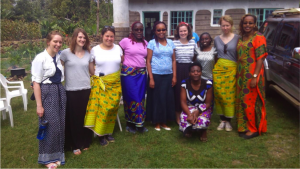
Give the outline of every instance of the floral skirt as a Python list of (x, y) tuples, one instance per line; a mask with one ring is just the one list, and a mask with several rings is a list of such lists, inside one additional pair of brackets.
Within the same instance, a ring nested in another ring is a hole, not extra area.
[[(187, 119), (188, 116), (187, 115), (185, 112), (182, 112), (180, 116), (180, 121), (179, 130), (183, 132), (189, 127), (191, 126), (193, 130), (200, 129), (207, 129), (210, 123), (211, 114), (212, 112), (211, 107), (198, 116), (197, 122), (194, 125), (188, 122)], [(197, 107), (195, 106), (189, 106), (189, 109), (191, 113), (195, 112), (197, 109)]]

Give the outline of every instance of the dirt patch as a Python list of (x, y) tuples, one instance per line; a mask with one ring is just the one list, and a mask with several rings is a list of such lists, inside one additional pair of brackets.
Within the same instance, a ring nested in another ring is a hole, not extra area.
[(242, 162), (238, 160), (234, 160), (233, 162), (232, 160), (232, 165), (238, 165), (242, 164)]
[(273, 157), (277, 159), (286, 159), (294, 156), (297, 155), (299, 148), (293, 147), (294, 143), (298, 141), (296, 137), (290, 135), (288, 136), (277, 134), (273, 134), (275, 135), (271, 135), (271, 139), (265, 143), (265, 145), (268, 149), (268, 154)]

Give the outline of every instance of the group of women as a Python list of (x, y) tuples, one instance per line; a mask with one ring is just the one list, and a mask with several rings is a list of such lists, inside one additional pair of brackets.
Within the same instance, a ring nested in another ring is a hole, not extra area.
[[(32, 63), (32, 78), (37, 106), (37, 112), (40, 124), (42, 120), (48, 120), (47, 135), (44, 139), (39, 141), (39, 153), (38, 162), (51, 169), (65, 163), (64, 150), (72, 150), (75, 155), (88, 150), (92, 140), (93, 133), (97, 135), (102, 146), (106, 146), (115, 140), (112, 136), (117, 115), (121, 95), (123, 95), (126, 124), (126, 131), (132, 133), (149, 131), (144, 126), (145, 120), (154, 123), (154, 129), (158, 131), (162, 129), (171, 130), (166, 121), (177, 121), (180, 130), (188, 138), (195, 132), (199, 133), (201, 142), (207, 141), (207, 129), (210, 123), (210, 118), (213, 111), (220, 115), (221, 122), (217, 129), (231, 131), (232, 129), (230, 122), (236, 112), (239, 134), (246, 139), (252, 138), (266, 131), (266, 115), (265, 106), (263, 60), (266, 55), (266, 42), (264, 36), (257, 32), (256, 17), (247, 13), (241, 20), (240, 25), (240, 35), (232, 34), (233, 22), (230, 16), (221, 16), (220, 23), (222, 34), (214, 38), (214, 47), (210, 34), (206, 32), (200, 35), (200, 49), (192, 39), (192, 30), (188, 23), (182, 22), (177, 25), (174, 41), (166, 38), (167, 25), (163, 22), (159, 21), (153, 25), (154, 38), (148, 42), (143, 37), (143, 24), (139, 22), (134, 22), (131, 27), (131, 32), (128, 37), (120, 41), (119, 45), (114, 44), (115, 29), (111, 26), (106, 26), (101, 30), (102, 43), (90, 49), (90, 43), (87, 33), (82, 29), (76, 29), (73, 34), (69, 48), (59, 52), (62, 45), (62, 35), (56, 31), (50, 32), (47, 37), (47, 48), (41, 53), (37, 55)], [(65, 78), (65, 88), (61, 83)]]

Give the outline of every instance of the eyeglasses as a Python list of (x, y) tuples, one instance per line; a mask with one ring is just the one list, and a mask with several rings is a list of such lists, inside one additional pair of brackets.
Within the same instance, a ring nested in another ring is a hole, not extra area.
[(115, 29), (115, 27), (113, 26), (107, 26), (107, 25), (103, 27), (106, 29), (110, 28), (111, 29)]
[(134, 31), (138, 32), (140, 32), (138, 31), (143, 32), (143, 29), (134, 29)]
[(224, 54), (227, 54), (227, 44), (225, 44), (224, 47)]
[(159, 29), (155, 31), (160, 32), (162, 31), (165, 32), (167, 30), (165, 29)]
[(250, 24), (248, 25), (253, 25), (255, 23), (249, 22), (245, 22), (243, 24), (245, 25)]

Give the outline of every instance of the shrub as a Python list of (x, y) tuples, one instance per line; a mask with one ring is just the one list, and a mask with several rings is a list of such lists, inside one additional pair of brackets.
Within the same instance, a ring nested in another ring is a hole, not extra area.
[(23, 20), (18, 20), (14, 21), (5, 19), (1, 19), (1, 40), (3, 41), (12, 40), (31, 39), (37, 39), (41, 38), (41, 34), (39, 24), (32, 22), (26, 22)]

